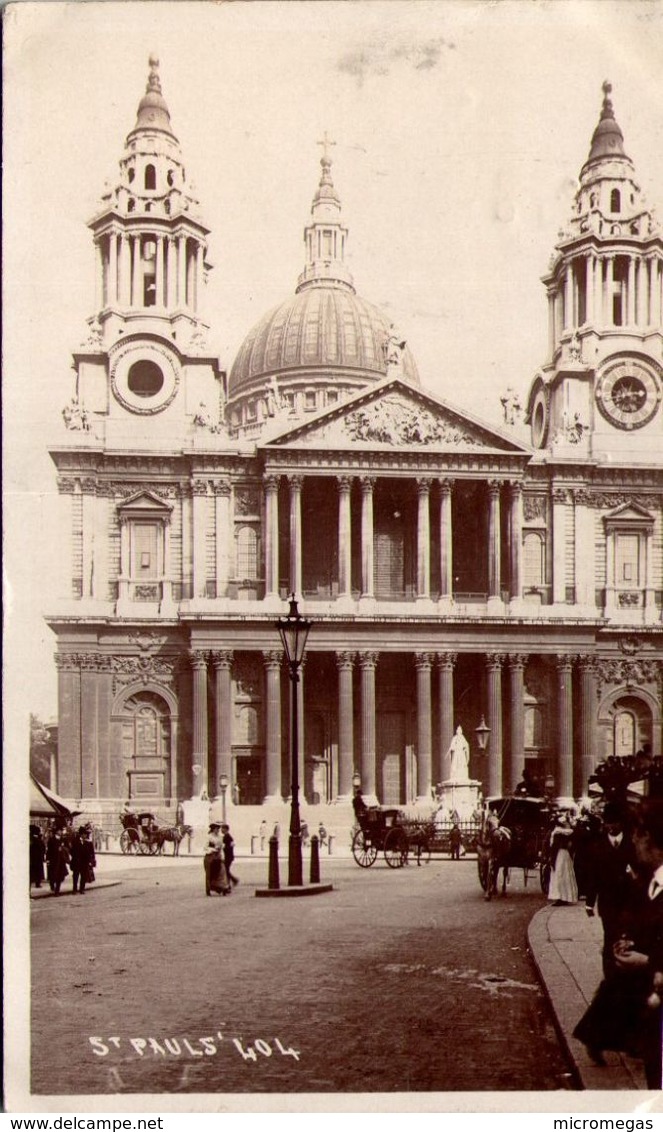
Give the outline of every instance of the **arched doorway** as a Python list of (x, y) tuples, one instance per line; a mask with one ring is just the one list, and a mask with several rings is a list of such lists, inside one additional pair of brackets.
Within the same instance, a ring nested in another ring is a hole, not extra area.
[(165, 699), (156, 692), (146, 690), (135, 693), (127, 698), (121, 709), (122, 754), (127, 783), (127, 797), (136, 804), (157, 805), (171, 795), (171, 772), (172, 724), (170, 708)]
[(652, 744), (654, 733), (654, 709), (646, 693), (623, 690), (616, 692), (602, 704), (599, 720), (600, 746), (599, 757), (613, 756), (627, 758), (634, 755), (647, 743)]

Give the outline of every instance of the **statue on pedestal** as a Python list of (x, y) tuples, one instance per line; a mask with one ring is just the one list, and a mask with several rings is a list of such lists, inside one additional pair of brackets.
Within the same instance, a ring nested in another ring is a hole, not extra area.
[(454, 782), (469, 782), (469, 745), (463, 734), (462, 727), (459, 725), (449, 747), (448, 752), (450, 759), (450, 764), (449, 781)]

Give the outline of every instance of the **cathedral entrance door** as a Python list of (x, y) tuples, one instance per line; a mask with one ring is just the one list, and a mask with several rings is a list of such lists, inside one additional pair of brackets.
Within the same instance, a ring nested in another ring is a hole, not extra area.
[(379, 801), (386, 805), (400, 805), (404, 800), (405, 773), (405, 713), (397, 711), (379, 712), (377, 719), (377, 753)]
[(264, 793), (262, 781), (262, 759), (258, 757), (245, 757), (237, 757), (236, 764), (235, 782), (238, 789), (235, 793), (235, 803), (243, 805), (258, 805), (262, 804)]

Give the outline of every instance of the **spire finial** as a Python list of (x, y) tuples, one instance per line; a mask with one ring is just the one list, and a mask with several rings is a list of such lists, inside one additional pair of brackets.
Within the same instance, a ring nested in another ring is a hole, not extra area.
[(337, 145), (335, 144), (337, 143), (329, 138), (326, 129), (323, 135), (323, 139), (315, 143), (323, 147), (323, 156), (320, 162), (327, 162), (332, 163), (328, 151), (329, 147)]
[(147, 86), (147, 92), (154, 91), (160, 94), (161, 90), (160, 78), (158, 70), (159, 66), (159, 59), (157, 55), (153, 53), (149, 57), (149, 65), (150, 69)]
[(604, 95), (602, 111), (602, 117), (614, 117), (613, 105), (610, 96), (612, 89), (612, 85), (609, 80), (605, 80), (602, 85), (602, 89)]

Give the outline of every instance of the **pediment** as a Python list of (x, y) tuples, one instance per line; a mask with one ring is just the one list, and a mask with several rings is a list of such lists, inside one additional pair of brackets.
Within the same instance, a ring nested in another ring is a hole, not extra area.
[(271, 447), (323, 448), (328, 449), (387, 449), (400, 448), (443, 451), (484, 451), (531, 454), (529, 449), (501, 431), (472, 417), (464, 411), (399, 379), (388, 379), (361, 392), (345, 402), (305, 420), (293, 421), (292, 427), (264, 442)]
[(652, 526), (654, 523), (654, 516), (645, 508), (636, 502), (632, 501), (627, 501), (603, 516), (604, 522), (609, 525), (626, 526)]
[(173, 507), (151, 491), (145, 490), (136, 493), (119, 504), (117, 509), (124, 517), (136, 514), (144, 515), (152, 513), (156, 516), (170, 514)]

